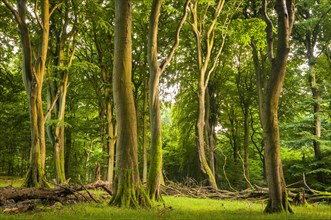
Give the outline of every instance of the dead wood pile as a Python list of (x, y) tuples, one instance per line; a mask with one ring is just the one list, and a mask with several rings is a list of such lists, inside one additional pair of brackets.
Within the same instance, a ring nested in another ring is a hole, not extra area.
[[(203, 186), (199, 186), (198, 184), (192, 183), (188, 185), (187, 184), (177, 183), (169, 181), (167, 184), (162, 186), (162, 193), (165, 195), (178, 196), (196, 198), (226, 199), (234, 199), (257, 200), (255, 201), (268, 199), (268, 188), (262, 187), (255, 185), (253, 189), (249, 188), (241, 191), (236, 191), (220, 190), (214, 191), (211, 187)], [(306, 202), (311, 203), (319, 203), (321, 202), (331, 204), (331, 192), (323, 192), (315, 190), (303, 185), (303, 187), (293, 188), (294, 185), (300, 185), (301, 181), (298, 182), (290, 185), (292, 188), (288, 187), (288, 195), (291, 202), (296, 205), (305, 204)]]
[[(53, 206), (61, 206), (67, 204), (74, 204), (78, 202), (94, 202), (99, 203), (110, 199), (112, 192), (108, 182), (101, 181), (97, 181), (88, 185), (79, 184), (61, 185), (57, 185), (53, 188), (15, 188), (11, 186), (0, 188), (0, 206), (1, 210), (5, 213), (13, 213), (24, 212), (30, 210), (34, 210), (38, 204)], [(97, 193), (89, 190), (96, 190), (98, 189), (103, 189)]]

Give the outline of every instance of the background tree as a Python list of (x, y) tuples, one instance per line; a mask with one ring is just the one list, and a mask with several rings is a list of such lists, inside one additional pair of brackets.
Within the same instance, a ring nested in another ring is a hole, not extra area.
[[(328, 7), (329, 1), (324, 1), (317, 3), (313, 1), (311, 2), (300, 2), (298, 5), (298, 13), (297, 13), (299, 22), (295, 25), (294, 32), (294, 37), (304, 46), (305, 50), (306, 63), (308, 67), (308, 78), (312, 96), (314, 127), (313, 136), (314, 134), (313, 142), (313, 146), (316, 162), (319, 163), (318, 168), (323, 168), (322, 164), (323, 155), (321, 149), (322, 113), (322, 88), (323, 84), (321, 78), (323, 77), (317, 72), (316, 63), (319, 56), (322, 55), (322, 51), (326, 50), (327, 44), (321, 42), (323, 41), (328, 42), (331, 38), (327, 35), (328, 30), (325, 25), (331, 12), (331, 8)], [(321, 169), (320, 172), (317, 172), (318, 180), (323, 183), (325, 183), (324, 173)]]
[[(62, 183), (66, 180), (65, 175), (65, 154), (64, 156), (65, 148), (65, 125), (64, 118), (65, 120), (66, 99), (69, 83), (69, 71), (74, 57), (75, 47), (74, 36), (77, 31), (77, 9), (73, 0), (70, 2), (65, 2), (62, 7), (56, 10), (51, 18), (51, 23), (50, 30), (51, 34), (50, 43), (50, 49), (53, 65), (48, 66), (49, 77), (48, 102), (48, 109), (54, 101), (55, 103), (52, 113), (47, 122), (51, 125), (48, 126), (47, 132), (50, 142), (54, 149), (54, 164), (57, 183)], [(69, 13), (73, 13), (74, 18), (73, 23), (69, 23), (72, 18), (69, 17)], [(54, 1), (51, 5), (55, 5)], [(71, 29), (68, 28), (70, 24)], [(52, 116), (54, 117), (51, 122)]]

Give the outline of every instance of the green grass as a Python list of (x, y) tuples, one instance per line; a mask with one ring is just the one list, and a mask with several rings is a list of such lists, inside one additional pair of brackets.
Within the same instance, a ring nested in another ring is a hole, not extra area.
[(259, 219), (268, 220), (327, 220), (331, 220), (331, 206), (323, 205), (313, 205), (309, 207), (293, 207), (296, 214), (264, 214), (263, 211), (262, 203), (245, 201), (226, 200), (196, 199), (164, 196), (164, 199), (167, 206), (172, 206), (173, 210), (159, 214), (163, 207), (161, 203), (150, 209), (139, 209), (135, 210), (110, 207), (106, 204), (81, 204), (66, 206), (60, 209), (52, 209), (48, 208), (42, 211), (17, 214), (0, 214), (0, 220), (14, 219), (36, 220), (79, 219), (105, 219), (109, 220), (126, 219), (171, 219), (175, 220), (186, 219), (190, 220), (194, 219), (201, 220), (213, 219), (246, 220), (255, 220)]
[(5, 187), (11, 185), (14, 187), (21, 187), (23, 180), (23, 178), (13, 177), (7, 176), (9, 177), (5, 176), (0, 176), (0, 187)]

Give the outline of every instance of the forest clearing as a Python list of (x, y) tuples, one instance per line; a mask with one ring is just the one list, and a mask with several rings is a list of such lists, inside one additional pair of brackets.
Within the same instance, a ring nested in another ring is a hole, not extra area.
[(158, 204), (149, 209), (140, 209), (136, 210), (128, 209), (122, 209), (108, 206), (106, 203), (102, 204), (80, 204), (65, 206), (60, 206), (52, 209), (46, 208), (32, 212), (17, 214), (0, 214), (0, 219), (4, 220), (15, 219), (33, 220), (36, 219), (45, 220), (70, 219), (89, 220), (98, 219), (102, 220), (109, 219), (158, 219), (169, 219), (175, 220), (179, 219), (188, 220), (210, 219), (221, 220), (235, 220), (237, 219), (252, 220), (330, 220), (330, 207), (325, 205), (312, 205), (309, 207), (294, 207), (295, 214), (269, 214), (263, 213), (263, 207), (261, 203), (244, 201), (226, 200), (198, 199), (179, 197), (164, 196), (164, 201), (167, 206), (173, 206), (172, 210), (162, 211), (163, 204)]
[(0, 218), (49, 219), (72, 218), (199, 219), (326, 219), (330, 219), (331, 209), (331, 0), (143, 0), (139, 1), (127, 0), (0, 0)]
[[(294, 209), (295, 214), (290, 214), (286, 213), (269, 215), (263, 212), (268, 199), (263, 199), (259, 200), (255, 199), (251, 200), (235, 199), (231, 198), (223, 199), (195, 198), (189, 198), (182, 195), (168, 196), (163, 196), (163, 202), (155, 203), (152, 208), (144, 209), (122, 209), (109, 206), (106, 201), (98, 202), (90, 201), (64, 205), (58, 202), (53, 204), (44, 205), (39, 203), (39, 205), (33, 209), (23, 213), (17, 212), (3, 212), (4, 208), (0, 207), (1, 212), (0, 215), (0, 220), (19, 219), (27, 220), (32, 219), (48, 220), (65, 219), (140, 219), (191, 219), (208, 219), (231, 220), (239, 219), (252, 220), (277, 220), (281, 219), (288, 220), (326, 220), (331, 219), (330, 209), (330, 205), (317, 202), (312, 204), (295, 206)], [(99, 200), (98, 195), (103, 194), (98, 189), (90, 192)], [(1, 185), (8, 183), (1, 181)]]
[[(217, 193), (203, 186), (187, 186), (177, 183), (168, 182), (167, 186), (162, 186), (163, 201), (159, 201), (149, 208), (141, 209), (122, 209), (110, 207), (108, 203), (112, 193), (103, 182), (95, 183), (86, 185), (82, 188), (78, 186), (68, 186), (56, 187), (57, 193), (52, 195), (49, 191), (51, 189), (40, 189), (48, 192), (43, 196), (37, 189), (26, 188), (30, 193), (25, 192), (9, 199), (4, 197), (15, 194), (15, 193), (4, 194), (11, 189), (15, 190), (12, 186), (22, 190), (22, 188), (18, 188), (22, 183), (21, 179), (2, 178), (0, 182), (0, 219), (225, 219), (246, 219), (250, 220), (259, 219), (271, 219), (326, 220), (331, 219), (331, 209), (330, 205), (331, 197), (331, 193), (324, 193), (324, 195), (307, 196), (304, 204), (295, 198), (297, 194), (291, 195), (291, 202), (295, 214), (289, 214), (287, 213), (270, 215), (263, 212), (267, 203), (268, 193), (265, 189), (253, 190), (246, 190), (239, 192), (233, 192), (221, 190)], [(62, 199), (57, 200), (57, 196)]]

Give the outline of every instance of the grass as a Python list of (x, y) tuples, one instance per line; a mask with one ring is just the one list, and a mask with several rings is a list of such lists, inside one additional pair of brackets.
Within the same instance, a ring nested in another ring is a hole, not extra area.
[(23, 180), (23, 178), (14, 177), (6, 176), (0, 176), (0, 187), (5, 187), (11, 185), (14, 187), (21, 187)]
[(110, 207), (106, 204), (83, 204), (69, 205), (59, 209), (50, 208), (46, 208), (41, 211), (30, 212), (19, 214), (0, 214), (0, 220), (19, 219), (29, 220), (36, 219), (40, 220), (75, 219), (98, 219), (102, 220), (105, 219), (109, 220), (114, 219), (150, 219), (175, 220), (179, 219), (188, 220), (196, 219), (198, 220), (217, 219), (221, 220), (225, 219), (234, 220), (260, 220), (258, 219), (268, 220), (331, 220), (331, 206), (325, 205), (312, 205), (308, 207), (293, 207), (296, 214), (267, 214), (263, 213), (263, 208), (262, 203), (246, 201), (230, 200), (197, 199), (187, 198), (164, 196), (165, 205), (170, 206), (174, 209), (163, 212), (163, 204), (158, 204), (151, 209), (139, 209), (135, 210)]

